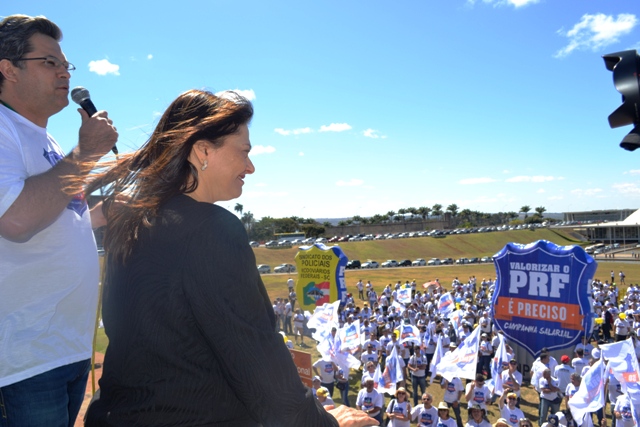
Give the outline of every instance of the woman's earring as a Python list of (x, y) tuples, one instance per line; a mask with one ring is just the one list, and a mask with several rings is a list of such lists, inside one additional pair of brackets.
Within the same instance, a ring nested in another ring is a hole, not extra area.
[(207, 169), (208, 165), (208, 161), (209, 160), (205, 159), (202, 166), (201, 165), (201, 170), (204, 171)]

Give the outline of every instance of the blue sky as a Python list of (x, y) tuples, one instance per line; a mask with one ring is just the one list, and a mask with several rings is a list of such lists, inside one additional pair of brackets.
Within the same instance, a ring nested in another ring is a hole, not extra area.
[[(63, 29), (62, 47), (69, 61), (77, 66), (70, 85), (88, 87), (98, 109), (106, 109), (118, 128), (120, 152), (134, 150), (144, 143), (164, 109), (181, 92), (193, 88), (241, 90), (254, 101), (255, 116), (250, 128), (256, 174), (247, 177), (242, 198), (220, 204), (232, 209), (238, 201), (258, 219), (264, 216), (339, 217), (366, 216), (409, 207), (457, 204), (461, 208), (487, 212), (518, 211), (522, 205), (543, 206), (550, 212), (640, 207), (640, 152), (630, 153), (617, 146), (631, 126), (610, 130), (607, 117), (622, 102), (601, 55), (640, 47), (640, 26), (638, 0), (504, 0), (306, 1), (112, 1), (106, 2), (31, 0), (4, 6), (3, 14), (46, 15)], [(76, 144), (80, 118), (72, 104), (49, 121), (49, 130), (67, 152)]]

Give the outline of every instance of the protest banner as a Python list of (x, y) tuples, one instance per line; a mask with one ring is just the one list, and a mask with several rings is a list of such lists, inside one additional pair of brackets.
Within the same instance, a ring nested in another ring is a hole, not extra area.
[(476, 327), (472, 333), (464, 339), (456, 349), (452, 352), (446, 353), (442, 358), (436, 369), (436, 374), (439, 374), (448, 381), (452, 381), (456, 377), (474, 380), (476, 375), (476, 366), (478, 358), (477, 356), (479, 348), (480, 334), (480, 328)]
[(311, 246), (301, 248), (295, 256), (296, 267), (298, 272), (296, 290), (300, 307), (304, 310), (313, 311), (316, 307), (339, 300), (343, 302), (346, 298), (345, 268), (348, 259), (339, 246), (328, 247), (323, 244), (318, 243)]
[(497, 278), (492, 303), (492, 314), (496, 325), (504, 334), (507, 339), (522, 348), (533, 357), (537, 357), (545, 346), (550, 351), (559, 350), (575, 346), (584, 334), (590, 335), (593, 324), (593, 314), (589, 299), (590, 284), (596, 269), (596, 262), (579, 246), (558, 246), (550, 242), (541, 240), (527, 245), (509, 243), (498, 253), (494, 256)]
[(313, 376), (312, 365), (312, 360), (311, 355), (312, 354), (293, 349), (289, 349), (294, 363), (296, 367), (302, 382), (309, 387), (313, 387), (312, 380)]

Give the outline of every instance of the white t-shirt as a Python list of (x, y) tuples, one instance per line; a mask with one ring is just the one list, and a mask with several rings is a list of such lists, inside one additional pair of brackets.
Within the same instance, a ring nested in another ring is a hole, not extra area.
[(313, 367), (318, 370), (318, 374), (321, 378), (321, 382), (324, 384), (330, 384), (334, 382), (336, 372), (333, 361), (327, 361), (320, 359), (313, 364)]
[(423, 404), (420, 404), (412, 409), (411, 419), (418, 422), (418, 427), (435, 427), (437, 423), (438, 419), (438, 411), (436, 407), (432, 406), (428, 409), (425, 409)]
[(514, 406), (514, 410), (509, 408), (508, 404), (505, 404), (501, 410), (501, 417), (505, 419), (512, 427), (517, 427), (519, 419), (525, 418), (522, 410)]
[[(83, 197), (75, 197), (51, 225), (24, 243), (14, 243), (0, 237), (0, 338), (0, 387), (6, 386), (62, 366), (90, 358), (97, 302), (99, 274), (98, 257), (87, 204)], [(4, 215), (20, 194), (27, 178), (47, 171), (65, 155), (56, 141), (43, 129), (3, 106), (0, 106), (0, 216)]]
[(389, 403), (386, 410), (387, 413), (391, 413), (400, 414), (409, 417), (406, 421), (401, 420), (397, 419), (390, 419), (388, 426), (393, 427), (410, 427), (410, 406), (409, 402), (405, 400), (404, 402), (399, 402), (395, 399), (392, 399)]
[(487, 406), (486, 405), (490, 400), (492, 395), (488, 387), (485, 385), (479, 388), (475, 386), (475, 384), (472, 380), (467, 386), (466, 391), (466, 395), (473, 389), (471, 400), (467, 402), (469, 405), (473, 404), (477, 404), (481, 406), (481, 408), (486, 410)]
[[(357, 396), (356, 405), (361, 408), (366, 410), (370, 410), (376, 407), (383, 408), (383, 395), (374, 389), (369, 393), (365, 387), (359, 391)], [(371, 417), (375, 417), (381, 412), (379, 411), (367, 414)]]
[[(447, 403), (451, 403), (458, 402), (459, 398), (460, 392), (464, 391), (464, 387), (461, 380), (456, 377), (449, 382), (444, 390), (443, 400)], [(445, 382), (444, 378), (442, 381)]]

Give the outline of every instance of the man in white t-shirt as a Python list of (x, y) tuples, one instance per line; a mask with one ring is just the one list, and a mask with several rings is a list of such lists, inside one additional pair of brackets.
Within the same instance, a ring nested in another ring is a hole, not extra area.
[(112, 148), (117, 140), (117, 133), (106, 113), (102, 110), (91, 117), (82, 110), (78, 144), (67, 156), (47, 130), (48, 119), (68, 105), (70, 71), (76, 68), (66, 60), (59, 43), (62, 37), (60, 29), (46, 18), (12, 14), (0, 21), (0, 192), (0, 290), (0, 392), (3, 416), (10, 414), (11, 426), (36, 425), (58, 425), (62, 419), (73, 425), (83, 399), (89, 370), (99, 276), (98, 254), (92, 229), (106, 224), (101, 202), (89, 211), (80, 182), (97, 161)]
[(517, 427), (519, 419), (525, 418), (523, 411), (516, 406), (518, 397), (513, 391), (503, 393), (499, 401), (499, 404), (501, 417), (507, 421), (511, 427)]
[(374, 380), (370, 377), (365, 379), (364, 387), (358, 393), (356, 401), (356, 406), (370, 417), (377, 420), (382, 426), (382, 418), (381, 410), (384, 404), (384, 396), (374, 389)]
[(485, 377), (481, 374), (477, 374), (475, 380), (467, 384), (465, 396), (467, 402), (469, 406), (475, 404), (479, 406), (486, 411), (487, 405), (491, 400), (491, 393), (489, 389), (485, 384)]
[(332, 361), (321, 358), (314, 363), (312, 367), (315, 374), (321, 378), (321, 385), (329, 390), (329, 396), (332, 397), (335, 382), (335, 378), (337, 373), (339, 369), (336, 364)]

